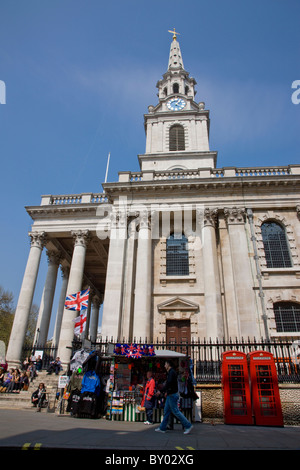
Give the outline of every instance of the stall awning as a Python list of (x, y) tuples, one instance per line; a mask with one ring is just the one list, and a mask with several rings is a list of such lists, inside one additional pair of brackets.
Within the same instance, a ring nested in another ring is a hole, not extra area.
[(159, 350), (155, 349), (155, 353), (156, 357), (161, 358), (175, 358), (186, 357), (186, 355), (185, 354), (170, 350), (165, 350), (167, 349), (162, 350), (158, 349)]

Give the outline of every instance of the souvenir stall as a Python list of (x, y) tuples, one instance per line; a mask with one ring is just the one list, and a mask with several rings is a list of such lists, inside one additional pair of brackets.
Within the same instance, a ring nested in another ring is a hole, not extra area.
[[(180, 405), (181, 411), (185, 414), (188, 419), (192, 419), (194, 404), (198, 397), (194, 391), (189, 362), (189, 358), (183, 354), (168, 350), (156, 350), (152, 345), (122, 344), (118, 343), (114, 348), (110, 368), (110, 373), (106, 388), (107, 398), (107, 408), (106, 419), (125, 421), (146, 421), (145, 409), (141, 406), (143, 397), (144, 388), (147, 378), (147, 371), (152, 371), (156, 386), (156, 391), (160, 391), (163, 387), (166, 380), (166, 372), (164, 365), (166, 359), (171, 359), (177, 371), (178, 377), (178, 389), (180, 396)], [(162, 417), (165, 401), (165, 397), (159, 396), (155, 398), (153, 414), (154, 422), (160, 422)]]
[(106, 400), (107, 396), (105, 391), (107, 379), (109, 375), (110, 359), (102, 356), (99, 351), (87, 351), (83, 350), (72, 358), (70, 370), (71, 374), (67, 389), (67, 397), (68, 401), (67, 410), (73, 417), (84, 418), (99, 418), (106, 415)]

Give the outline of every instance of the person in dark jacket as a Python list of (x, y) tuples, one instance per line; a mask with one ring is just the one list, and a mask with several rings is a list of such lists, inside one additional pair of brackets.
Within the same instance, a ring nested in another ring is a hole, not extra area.
[(164, 409), (164, 416), (163, 420), (160, 425), (155, 431), (158, 432), (164, 433), (166, 432), (169, 419), (171, 413), (179, 420), (184, 428), (184, 434), (188, 434), (191, 430), (193, 426), (192, 425), (179, 410), (178, 405), (179, 396), (178, 391), (178, 384), (176, 371), (174, 370), (173, 365), (171, 361), (167, 360), (165, 363), (165, 368), (167, 371), (167, 380), (164, 389), (161, 391), (166, 392), (167, 396)]

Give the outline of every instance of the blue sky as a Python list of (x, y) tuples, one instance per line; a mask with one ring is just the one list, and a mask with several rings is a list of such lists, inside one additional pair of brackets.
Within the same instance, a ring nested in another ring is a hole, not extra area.
[[(191, 0), (187, 3), (180, 0), (13, 0), (0, 2), (0, 79), (6, 84), (6, 104), (0, 104), (1, 203), (2, 227), (0, 234), (0, 285), (14, 293), (16, 304), (29, 252), (28, 232), (32, 223), (23, 206), (39, 205), (41, 194), (64, 194), (102, 191), (108, 152), (111, 156), (108, 181), (118, 180), (118, 171), (139, 170), (137, 155), (145, 152), (143, 117), (149, 104), (157, 104), (156, 83), (167, 69), (171, 36), (167, 30), (175, 28), (180, 33), (179, 40), (185, 68), (197, 81), (196, 101), (205, 101), (211, 120), (210, 149), (219, 151), (217, 166), (266, 166), (299, 163), (300, 133), (300, 106), (292, 103), (292, 82), (300, 79), (299, 57), (300, 47), (300, 2), (296, 0)], [(46, 274), (46, 261), (43, 255), (34, 303), (39, 303)]]

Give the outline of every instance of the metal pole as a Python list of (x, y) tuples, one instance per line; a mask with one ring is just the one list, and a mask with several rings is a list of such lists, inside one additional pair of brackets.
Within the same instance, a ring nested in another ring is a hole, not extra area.
[(253, 213), (251, 209), (247, 209), (247, 213), (249, 221), (251, 234), (251, 240), (253, 244), (255, 264), (256, 264), (257, 278), (259, 286), (259, 295), (261, 303), (262, 311), (262, 318), (264, 326), (266, 341), (270, 341), (268, 329), (266, 309), (265, 307), (264, 294), (262, 284), (262, 278), (260, 268), (258, 255), (256, 243), (256, 239), (254, 231), (253, 220)]
[(105, 177), (105, 184), (107, 181), (108, 171), (110, 159), (110, 151), (108, 155), (107, 165)]

